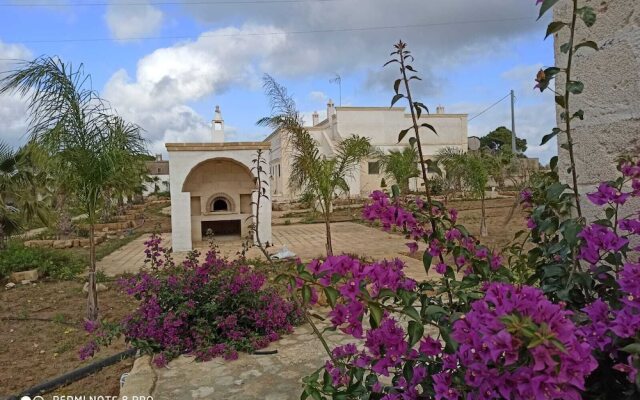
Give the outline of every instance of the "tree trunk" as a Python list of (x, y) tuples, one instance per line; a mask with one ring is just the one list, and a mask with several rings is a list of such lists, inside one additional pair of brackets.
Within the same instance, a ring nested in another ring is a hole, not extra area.
[(327, 214), (325, 217), (326, 237), (326, 244), (327, 256), (333, 256), (332, 244), (331, 231), (330, 220), (330, 216)]
[(485, 205), (485, 200), (484, 189), (483, 192), (481, 196), (481, 226), (480, 228), (481, 236), (484, 237), (488, 236), (488, 231), (486, 222)]
[(89, 231), (90, 259), (88, 287), (87, 306), (87, 319), (93, 321), (97, 320), (98, 316), (98, 304), (96, 284), (96, 256), (95, 249), (94, 228), (94, 224), (90, 222)]

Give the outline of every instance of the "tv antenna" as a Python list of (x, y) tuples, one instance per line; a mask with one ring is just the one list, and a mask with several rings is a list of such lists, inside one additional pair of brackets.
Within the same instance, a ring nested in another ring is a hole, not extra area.
[(329, 83), (337, 83), (337, 84), (339, 87), (339, 106), (341, 106), (341, 77), (340, 75), (336, 73), (334, 78), (330, 79)]

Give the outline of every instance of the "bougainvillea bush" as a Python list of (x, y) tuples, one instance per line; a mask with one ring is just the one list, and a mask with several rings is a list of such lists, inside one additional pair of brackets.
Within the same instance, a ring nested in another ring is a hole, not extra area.
[(148, 269), (131, 277), (122, 279), (121, 284), (125, 293), (140, 302), (136, 311), (119, 323), (98, 323), (88, 322), (85, 328), (93, 334), (94, 339), (81, 350), (81, 357), (85, 358), (93, 355), (101, 346), (108, 345), (114, 338), (122, 335), (129, 344), (147, 354), (155, 354), (154, 361), (159, 367), (181, 354), (192, 354), (199, 360), (206, 360), (219, 356), (229, 359), (238, 358), (238, 351), (252, 352), (265, 347), (271, 342), (279, 339), (280, 335), (290, 332), (301, 320), (300, 308), (293, 302), (284, 298), (276, 289), (267, 285), (267, 277), (247, 266), (221, 258), (215, 250), (209, 251), (202, 262), (198, 262), (199, 254), (193, 251), (183, 263), (174, 263), (167, 249), (162, 246), (160, 237), (154, 235), (145, 243)]
[[(302, 298), (310, 298), (311, 289), (323, 291), (332, 309), (328, 315), (333, 327), (354, 337), (354, 344), (334, 348), (325, 366), (306, 379), (304, 398), (438, 399), (631, 399), (640, 397), (638, 373), (640, 346), (640, 264), (637, 251), (630, 244), (640, 242), (640, 213), (620, 217), (617, 211), (626, 201), (640, 197), (640, 160), (627, 159), (620, 162), (621, 179), (600, 185), (587, 199), (603, 208), (603, 219), (577, 228), (575, 233), (577, 269), (570, 257), (560, 258), (554, 253), (538, 255), (539, 247), (530, 248), (526, 257), (515, 257), (512, 266), (500, 253), (484, 247), (457, 222), (457, 213), (433, 201), (430, 207), (420, 196), (413, 199), (391, 198), (383, 192), (374, 192), (363, 212), (364, 219), (378, 222), (383, 230), (402, 229), (407, 235), (409, 249), (416, 250), (418, 240), (426, 244), (423, 260), (426, 270), (437, 278), (421, 282), (410, 279), (403, 272), (404, 264), (399, 260), (368, 263), (346, 256), (335, 256), (311, 262), (296, 278), (303, 281), (300, 290)], [(528, 237), (548, 236), (556, 238), (554, 245), (570, 255), (572, 248), (558, 226), (541, 232), (539, 227), (550, 222), (537, 216), (536, 210), (550, 205), (535, 205), (538, 189), (530, 188), (522, 192), (522, 201), (529, 211)], [(573, 274), (564, 284), (583, 294), (575, 301), (558, 299), (568, 293), (545, 293), (548, 271), (540, 274), (537, 268), (549, 269), (540, 259), (550, 257), (556, 268)], [(529, 260), (527, 284), (517, 283), (519, 274), (512, 268), (522, 259)]]
[[(299, 293), (306, 302), (313, 290), (323, 291), (331, 307), (329, 314), (332, 327), (354, 337), (354, 343), (329, 350), (327, 363), (305, 379), (305, 387), (300, 399), (472, 399), (640, 399), (640, 211), (632, 206), (640, 201), (640, 161), (637, 154), (619, 158), (619, 178), (601, 184), (580, 197), (573, 154), (572, 123), (585, 117), (584, 111), (569, 109), (569, 97), (581, 94), (584, 84), (571, 77), (573, 54), (579, 51), (598, 51), (598, 45), (575, 34), (578, 22), (589, 28), (597, 21), (594, 8), (570, 0), (571, 20), (550, 22), (546, 36), (568, 29), (569, 42), (560, 44), (559, 51), (569, 54), (567, 65), (542, 69), (536, 77), (536, 88), (544, 92), (557, 75), (565, 74), (563, 82), (556, 85), (555, 100), (560, 109), (560, 126), (544, 137), (542, 145), (562, 132), (567, 142), (561, 146), (569, 159), (569, 183), (560, 182), (557, 157), (552, 158), (549, 172), (537, 174), (520, 196), (528, 217), (512, 243), (503, 249), (487, 249), (457, 222), (457, 213), (431, 197), (427, 168), (423, 165), (425, 196), (401, 197), (397, 188), (392, 196), (374, 191), (362, 217), (388, 230), (402, 230), (406, 233), (408, 250), (415, 252), (423, 242), (423, 263), (429, 279), (418, 283), (405, 276), (403, 262), (396, 260), (365, 264), (349, 257), (330, 257), (310, 263), (296, 275), (302, 282)], [(407, 99), (414, 125), (400, 132), (399, 141), (411, 131), (410, 145), (420, 146), (420, 127), (435, 130), (431, 125), (417, 123), (423, 104), (412, 100), (409, 84), (417, 71), (408, 63), (414, 61), (404, 42), (398, 42), (388, 64), (399, 66), (402, 77), (395, 82), (392, 104)], [(586, 221), (580, 203), (588, 202), (603, 209), (596, 221)], [(559, 0), (537, 0), (542, 17)], [(431, 173), (440, 174), (438, 167), (426, 162)]]

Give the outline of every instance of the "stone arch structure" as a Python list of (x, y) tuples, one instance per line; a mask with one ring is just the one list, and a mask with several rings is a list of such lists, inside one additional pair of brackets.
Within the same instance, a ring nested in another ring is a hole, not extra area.
[[(260, 143), (182, 143), (166, 145), (170, 155), (170, 182), (172, 205), (172, 237), (174, 250), (179, 251), (189, 250), (205, 239), (207, 232), (212, 232), (216, 235), (233, 235), (239, 237), (248, 235), (255, 216), (255, 189), (256, 175), (250, 170), (258, 148), (268, 153), (268, 144)], [(271, 241), (271, 202), (263, 198), (261, 202), (259, 233), (262, 241)]]

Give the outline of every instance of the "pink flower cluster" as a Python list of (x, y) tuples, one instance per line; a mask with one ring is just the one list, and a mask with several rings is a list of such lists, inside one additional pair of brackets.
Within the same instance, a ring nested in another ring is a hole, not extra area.
[(392, 203), (388, 195), (381, 191), (374, 191), (370, 196), (372, 201), (363, 208), (362, 216), (364, 220), (371, 221), (380, 221), (383, 230), (388, 231), (393, 227), (397, 227), (406, 230), (414, 240), (418, 240), (422, 238), (426, 231), (424, 225), (418, 221), (410, 211), (406, 210), (398, 204)]
[[(128, 342), (148, 353), (162, 353), (154, 360), (161, 364), (181, 354), (192, 354), (203, 361), (219, 355), (231, 360), (238, 357), (238, 351), (252, 351), (266, 346), (271, 342), (279, 339), (281, 334), (291, 332), (295, 323), (301, 322), (301, 312), (295, 303), (284, 299), (274, 289), (265, 287), (266, 277), (243, 265), (239, 265), (217, 257), (215, 252), (208, 253), (204, 262), (198, 262), (195, 254), (179, 266), (168, 263), (158, 264), (156, 260), (164, 260), (159, 240), (149, 240), (148, 244), (151, 248), (147, 255), (161, 268), (154, 268), (149, 272), (142, 272), (121, 282), (125, 292), (141, 302), (136, 310), (122, 321), (118, 330)], [(82, 350), (82, 357), (93, 355), (98, 349), (95, 342)], [(106, 335), (97, 327), (90, 323), (86, 328), (99, 338)]]
[[(470, 312), (454, 323), (452, 337), (459, 343), (454, 362), (450, 362), (435, 379), (436, 399), (460, 399), (459, 392), (468, 392), (467, 399), (580, 399), (586, 377), (597, 367), (588, 343), (580, 334), (576, 334), (576, 327), (570, 318), (572, 313), (549, 301), (540, 290), (532, 287), (518, 287), (503, 283), (487, 284), (485, 298), (472, 303)], [(461, 376), (465, 386), (475, 389), (470, 391), (455, 384), (454, 376)]]

